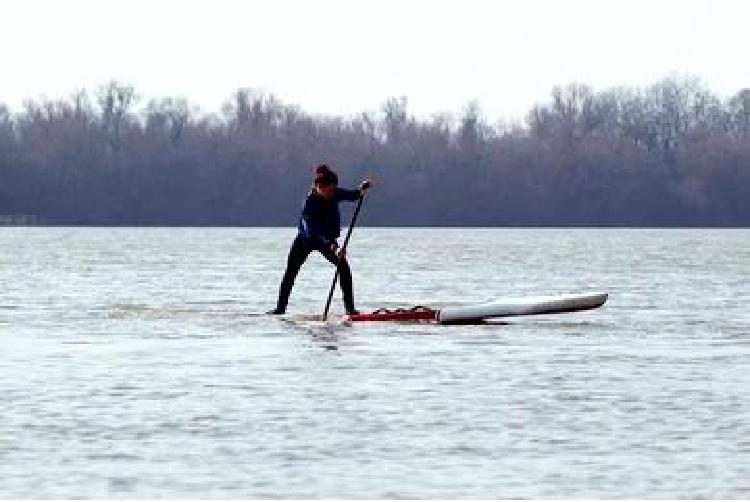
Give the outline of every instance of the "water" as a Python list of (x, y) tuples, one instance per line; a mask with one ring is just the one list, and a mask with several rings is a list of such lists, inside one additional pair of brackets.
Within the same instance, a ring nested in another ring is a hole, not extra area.
[[(505, 323), (481, 326), (442, 326), (403, 324), (333, 325), (245, 315), (271, 308), (293, 232), (289, 229), (154, 229), (0, 228), (0, 398), (0, 497), (152, 497), (607, 497), (750, 497), (750, 230), (357, 229), (350, 253), (359, 307), (472, 303), (502, 296), (605, 290), (612, 293), (606, 308), (584, 313), (510, 319)], [(312, 256), (297, 280), (290, 311), (320, 313), (333, 271), (320, 256)]]

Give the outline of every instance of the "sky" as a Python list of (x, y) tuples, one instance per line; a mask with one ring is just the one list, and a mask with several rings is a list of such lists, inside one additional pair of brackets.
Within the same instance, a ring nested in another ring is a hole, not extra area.
[(554, 84), (587, 83), (598, 89), (621, 85), (644, 86), (668, 76), (695, 75), (724, 97), (750, 85), (750, 67), (747, 56), (750, 45), (750, 2), (743, 0), (458, 0), (454, 1), (390, 0), (271, 0), (263, 1), (205, 0), (64, 0), (4, 0), (0, 12), (0, 102), (20, 111), (24, 98), (63, 98), (81, 87), (91, 90), (113, 78), (135, 86), (144, 103), (152, 97), (183, 96), (207, 112), (217, 111), (238, 87), (259, 88), (311, 113), (346, 115), (375, 110), (390, 96), (406, 96), (412, 113), (423, 118), (436, 113), (459, 113), (468, 103), (476, 100), (489, 120), (520, 120), (533, 104), (546, 101)]

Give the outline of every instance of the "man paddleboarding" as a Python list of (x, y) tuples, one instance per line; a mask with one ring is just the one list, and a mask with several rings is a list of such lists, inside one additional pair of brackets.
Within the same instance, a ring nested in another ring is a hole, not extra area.
[(286, 269), (281, 284), (276, 308), (267, 313), (274, 315), (280, 315), (285, 313), (288, 302), (297, 274), (311, 252), (317, 251), (338, 268), (345, 307), (347, 314), (358, 314), (354, 302), (351, 272), (343, 249), (339, 246), (336, 239), (340, 236), (341, 229), (340, 214), (338, 204), (342, 201), (358, 201), (372, 184), (369, 178), (361, 182), (357, 190), (338, 188), (338, 175), (325, 164), (315, 166), (312, 188), (306, 199), (299, 222), (297, 235), (293, 242), (288, 256)]

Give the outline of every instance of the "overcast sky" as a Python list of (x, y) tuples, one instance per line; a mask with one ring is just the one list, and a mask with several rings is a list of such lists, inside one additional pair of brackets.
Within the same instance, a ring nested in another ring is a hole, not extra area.
[(144, 98), (169, 95), (186, 97), (206, 111), (215, 111), (239, 87), (262, 88), (311, 112), (345, 114), (377, 109), (387, 96), (408, 96), (411, 110), (422, 117), (440, 111), (457, 112), (470, 100), (478, 100), (488, 118), (520, 119), (532, 104), (546, 99), (554, 83), (587, 82), (597, 89), (617, 85), (645, 85), (673, 73), (701, 76), (711, 88), (725, 95), (750, 86), (749, 43), (750, 0), (516, 0), (512, 1), (322, 0), (303, 1), (71, 0), (57, 1), (7, 0), (0, 10), (0, 101), (18, 110), (25, 97), (63, 97), (80, 86), (90, 89), (113, 78), (134, 84)]

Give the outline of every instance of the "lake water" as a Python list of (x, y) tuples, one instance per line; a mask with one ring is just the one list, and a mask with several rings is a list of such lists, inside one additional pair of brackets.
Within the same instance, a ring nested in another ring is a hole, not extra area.
[[(4, 228), (0, 231), (0, 496), (13, 498), (266, 497), (556, 497), (749, 498), (750, 487), (750, 230), (522, 229), (356, 229), (350, 253), (358, 307), (476, 303), (499, 297), (602, 290), (612, 293), (605, 308), (573, 314), (512, 318), (505, 323), (476, 326), (444, 326), (421, 324), (330, 324), (246, 315), (273, 307), (293, 229)], [(301, 271), (289, 311), (313, 314), (322, 311), (333, 269), (315, 254)], [(342, 310), (338, 292), (333, 308)]]

